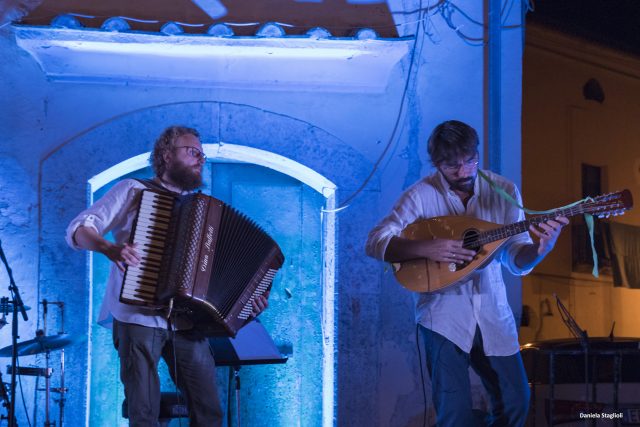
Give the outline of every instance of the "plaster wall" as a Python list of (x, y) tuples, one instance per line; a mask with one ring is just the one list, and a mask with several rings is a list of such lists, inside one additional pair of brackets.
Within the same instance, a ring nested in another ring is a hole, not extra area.
[[(0, 28), (0, 50), (4, 59), (0, 64), (0, 92), (6, 101), (0, 107), (0, 229), (2, 242), (27, 306), (32, 306), (30, 322), (21, 325), (21, 339), (31, 338), (41, 323), (41, 297), (70, 299), (69, 326), (81, 336), (86, 323), (86, 292), (82, 283), (65, 281), (65, 270), (85, 267), (86, 258), (65, 248), (61, 233), (72, 215), (87, 202), (86, 179), (112, 165), (150, 148), (156, 135), (168, 124), (180, 122), (200, 128), (205, 143), (225, 142), (240, 143), (271, 150), (314, 169), (338, 185), (338, 205), (363, 183), (392, 135), (410, 68), (409, 57), (396, 65), (383, 93), (306, 92), (284, 87), (268, 90), (258, 87), (237, 89), (182, 87), (178, 84), (152, 85), (65, 83), (50, 82), (29, 54), (17, 47), (10, 27)], [(367, 232), (387, 212), (402, 190), (431, 170), (425, 151), (425, 141), (434, 125), (451, 117), (468, 122), (480, 131), (483, 125), (483, 48), (466, 43), (436, 14), (431, 14), (415, 46), (415, 60), (396, 136), (369, 184), (337, 218), (337, 356), (336, 425), (422, 426), (422, 388), (416, 347), (412, 295), (398, 286), (385, 266), (365, 257), (363, 248)], [(503, 31), (503, 99), (504, 173), (513, 180), (519, 180), (519, 151), (521, 30)], [(84, 422), (83, 378), (80, 372), (68, 385), (74, 395), (68, 408), (69, 422), (76, 426)], [(482, 3), (463, 2), (460, 6), (472, 17), (482, 20)], [(27, 411), (42, 420), (42, 399), (27, 398)], [(71, 356), (79, 373), (87, 359), (80, 351)], [(482, 36), (481, 27), (461, 21), (470, 36)], [(37, 396), (36, 383), (25, 381), (26, 396)], [(2, 344), (10, 342), (9, 327), (0, 331)], [(411, 0), (402, 6), (411, 11), (419, 5)], [(406, 24), (400, 33), (412, 34), (413, 25)], [(517, 11), (507, 22), (520, 22)], [(5, 271), (0, 271), (0, 284), (6, 283)], [(73, 153), (77, 154), (76, 163), (69, 163)], [(43, 362), (39, 355), (33, 363)]]
[[(640, 153), (638, 116), (640, 112), (640, 62), (638, 58), (597, 46), (533, 25), (527, 31), (523, 80), (524, 95), (523, 112), (523, 191), (526, 206), (532, 209), (549, 209), (565, 205), (582, 197), (581, 163), (602, 167), (602, 192), (609, 192), (629, 189), (636, 200), (640, 195), (640, 183), (637, 172)], [(521, 341), (570, 337), (570, 333), (559, 319), (552, 294), (556, 293), (575, 316), (579, 324), (592, 336), (608, 336), (614, 321), (616, 336), (640, 336), (636, 313), (640, 303), (640, 295), (637, 290), (612, 286), (612, 277), (606, 274), (596, 279), (586, 271), (572, 271), (571, 232), (568, 228), (563, 233), (556, 248), (534, 273), (523, 280), (524, 304), (530, 306), (533, 314), (530, 326), (521, 328)], [(597, 79), (604, 91), (605, 98), (603, 103), (585, 99), (582, 86), (591, 78)], [(611, 220), (634, 226), (640, 225), (640, 212), (635, 209)], [(543, 316), (545, 299), (551, 301), (554, 316)]]

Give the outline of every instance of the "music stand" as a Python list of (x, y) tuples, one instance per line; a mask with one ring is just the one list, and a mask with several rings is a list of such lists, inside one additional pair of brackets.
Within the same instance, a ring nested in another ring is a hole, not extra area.
[[(553, 293), (562, 320), (576, 340), (575, 345), (568, 341), (555, 343), (555, 345), (545, 346), (540, 343), (525, 344), (521, 349), (534, 349), (540, 353), (548, 356), (548, 374), (549, 394), (548, 405), (545, 409), (548, 419), (549, 426), (555, 425), (555, 391), (556, 375), (555, 370), (556, 356), (584, 356), (584, 365), (585, 409), (587, 413), (597, 406), (595, 399), (598, 379), (594, 370), (597, 366), (597, 356), (613, 356), (614, 360), (613, 375), (613, 401), (614, 409), (618, 410), (618, 389), (620, 382), (622, 365), (621, 360), (622, 355), (638, 354), (637, 343), (630, 343), (629, 348), (616, 348), (612, 332), (611, 336), (604, 338), (590, 338), (586, 330), (582, 329), (576, 320), (562, 302), (558, 296)], [(532, 372), (533, 397), (532, 402), (534, 426), (536, 414), (535, 376)], [(591, 419), (591, 423), (595, 423), (595, 419)], [(591, 355), (593, 359), (590, 364)], [(585, 424), (589, 419), (585, 419)]]
[(246, 365), (271, 364), (284, 364), (289, 359), (283, 356), (260, 321), (256, 319), (239, 330), (235, 338), (225, 337), (216, 337), (208, 339), (213, 350), (216, 366), (229, 366), (229, 388), (227, 418), (227, 425), (231, 427), (231, 383), (235, 382), (236, 418), (236, 425), (240, 427), (240, 384), (239, 371), (241, 366)]

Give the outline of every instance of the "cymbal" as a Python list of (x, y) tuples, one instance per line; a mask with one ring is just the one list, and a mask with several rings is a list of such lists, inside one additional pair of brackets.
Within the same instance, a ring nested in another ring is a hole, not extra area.
[[(10, 302), (0, 302), (0, 313), (9, 313), (13, 311), (14, 304)], [(31, 310), (29, 306), (24, 305), (24, 307), (25, 311)]]
[[(28, 341), (22, 342), (17, 344), (17, 352), (18, 356), (24, 356), (37, 354), (60, 349), (70, 344), (76, 340), (68, 334), (57, 334), (59, 335), (45, 336), (40, 336)], [(12, 345), (0, 349), (0, 357), (12, 357)]]

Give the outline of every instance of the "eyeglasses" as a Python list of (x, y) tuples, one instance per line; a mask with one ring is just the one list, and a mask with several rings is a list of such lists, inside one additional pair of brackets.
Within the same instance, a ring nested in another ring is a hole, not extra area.
[(204, 160), (206, 160), (207, 157), (205, 153), (194, 147), (188, 146), (177, 146), (173, 148), (183, 148), (187, 150), (187, 152), (190, 156)]
[(470, 159), (463, 162), (459, 162), (454, 164), (452, 163), (443, 163), (440, 167), (442, 171), (452, 173), (459, 171), (462, 168), (466, 170), (472, 169), (476, 167), (479, 163), (479, 159), (475, 156)]

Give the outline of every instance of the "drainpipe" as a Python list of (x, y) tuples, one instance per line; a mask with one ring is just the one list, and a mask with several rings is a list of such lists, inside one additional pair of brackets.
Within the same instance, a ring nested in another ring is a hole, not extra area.
[(483, 100), (483, 119), (484, 123), (483, 134), (484, 144), (483, 149), (484, 167), (498, 173), (502, 172), (501, 156), (502, 152), (501, 133), (501, 28), (501, 0), (484, 0), (483, 6), (484, 10), (484, 46), (483, 51), (484, 57)]

